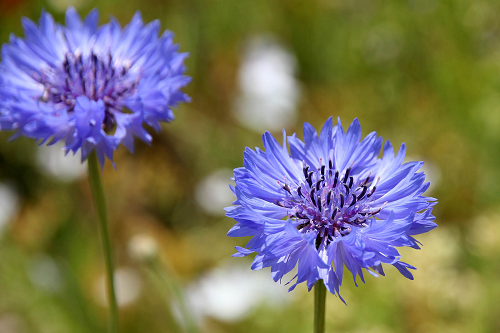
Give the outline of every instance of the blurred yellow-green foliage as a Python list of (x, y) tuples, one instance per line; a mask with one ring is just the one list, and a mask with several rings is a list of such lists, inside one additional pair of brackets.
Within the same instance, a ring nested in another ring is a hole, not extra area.
[[(21, 16), (37, 20), (43, 7), (63, 23), (65, 7), (72, 2), (83, 16), (93, 7), (100, 8), (102, 24), (113, 14), (123, 25), (140, 9), (146, 22), (159, 18), (163, 28), (174, 31), (182, 51), (189, 52), (188, 73), (194, 80), (186, 90), (194, 101), (175, 110), (177, 119), (154, 136), (152, 148), (138, 142), (135, 155), (120, 148), (116, 157), (116, 171), (107, 163), (104, 176), (118, 276), (122, 332), (185, 332), (198, 325), (203, 332), (311, 332), (313, 298), (303, 285), (288, 295), (285, 286), (271, 283), (269, 270), (251, 272), (249, 259), (230, 258), (234, 245), (245, 245), (245, 240), (228, 238), (225, 234), (234, 223), (221, 210), (227, 200), (228, 171), (242, 165), (243, 147), (261, 146), (259, 123), (263, 106), (254, 104), (257, 126), (247, 127), (236, 109), (246, 89), (260, 89), (273, 80), (272, 68), (256, 81), (248, 81), (242, 69), (256, 40), (273, 45), (263, 50), (279, 50), (278, 65), (289, 62), (282, 77), (294, 87), (284, 97), (294, 101), (280, 118), (289, 133), (300, 132), (304, 120), (318, 128), (328, 116), (340, 117), (346, 125), (358, 116), (365, 134), (375, 131), (398, 146), (405, 141), (410, 158), (424, 160), (432, 185), (429, 195), (440, 199), (434, 211), (439, 228), (418, 238), (424, 245), (422, 250), (402, 250), (405, 261), (417, 266), (414, 282), (404, 278), (393, 268), (382, 278), (369, 277), (357, 289), (346, 275), (342, 291), (348, 307), (330, 294), (327, 299), (327, 330), (333, 332), (500, 332), (500, 130), (500, 2), (492, 0), (324, 0), (294, 1), (246, 0), (46, 0), (0, 0), (0, 41), (6, 44), (10, 33), (22, 35)], [(10, 134), (1, 132), (0, 143), (0, 333), (106, 332), (106, 310), (103, 305), (102, 278), (104, 268), (88, 183), (77, 163), (69, 164), (64, 172), (57, 169), (57, 151), (37, 147), (30, 139), (7, 142)], [(180, 319), (180, 294), (186, 297), (185, 305), (197, 319), (194, 325)], [(269, 127), (280, 138), (280, 124)]]

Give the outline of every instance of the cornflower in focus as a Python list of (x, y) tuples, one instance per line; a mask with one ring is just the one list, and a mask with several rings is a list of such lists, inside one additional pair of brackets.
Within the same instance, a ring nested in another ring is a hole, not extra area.
[(114, 152), (121, 143), (132, 152), (134, 148), (134, 136), (149, 144), (153, 138), (143, 127), (144, 123), (159, 132), (161, 121), (169, 122), (175, 119), (171, 108), (182, 102), (189, 102), (189, 97), (179, 90), (190, 82), (190, 77), (183, 75), (185, 68), (183, 62), (188, 53), (179, 53), (177, 45), (172, 42), (173, 34), (167, 31), (158, 37), (160, 25), (158, 20), (144, 26), (139, 11), (135, 14), (131, 22), (122, 29), (114, 17), (109, 23), (98, 27), (98, 11), (93, 9), (83, 21), (71, 6), (66, 12), (66, 26), (58, 25), (50, 14), (43, 12), (38, 26), (29, 19), (23, 18), (25, 39), (11, 35), (9, 43), (2, 46), (0, 69), (0, 130), (15, 130), (14, 138), (24, 136), (52, 144), (64, 139), (66, 151), (75, 153), (81, 149), (83, 162), (94, 149), (102, 168), (106, 156), (112, 161)]
[[(304, 123), (304, 143), (294, 135), (287, 137), (283, 130), (283, 146), (267, 131), (262, 137), (265, 150), (245, 148), (243, 167), (234, 170), (235, 187), (231, 187), (237, 198), (232, 207), (227, 208), (227, 216), (235, 219), (237, 223), (227, 234), (233, 237), (253, 236), (245, 247), (236, 247), (238, 257), (257, 253), (251, 267), (255, 270), (270, 266), (274, 281), (280, 280), (298, 264), (298, 271), (291, 281), (296, 280), (289, 290), (293, 290), (298, 283), (306, 282), (309, 291), (320, 279), (331, 293), (338, 294), (342, 281), (344, 266), (351, 272), (355, 282), (358, 275), (364, 283), (364, 271), (376, 276), (385, 274), (382, 264), (393, 265), (407, 278), (414, 279), (409, 269), (416, 269), (402, 260), (397, 247), (419, 248), (418, 243), (412, 236), (430, 231), (437, 226), (433, 221), (432, 208), (436, 203), (436, 199), (423, 196), (430, 183), (425, 181), (425, 174), (418, 171), (424, 162), (403, 163), (407, 147), (403, 144), (396, 155), (390, 142), (386, 142), (383, 149), (383, 157), (378, 158), (382, 145), (382, 139), (373, 132), (361, 140), (361, 130), (359, 122), (356, 118), (345, 133), (340, 122), (334, 127), (330, 117), (324, 125), (319, 136), (310, 124)], [(290, 148), (288, 153), (287, 140)]]

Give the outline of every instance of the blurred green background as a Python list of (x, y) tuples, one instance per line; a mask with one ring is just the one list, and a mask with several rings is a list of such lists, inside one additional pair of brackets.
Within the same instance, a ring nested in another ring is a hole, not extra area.
[[(319, 128), (328, 116), (340, 116), (345, 126), (358, 116), (365, 135), (374, 130), (398, 147), (404, 140), (408, 146), (408, 158), (424, 160), (431, 187), (427, 195), (440, 199), (434, 211), (439, 228), (418, 238), (424, 245), (421, 251), (402, 249), (404, 260), (418, 267), (414, 281), (407, 280), (394, 269), (388, 269), (386, 278), (370, 277), (357, 288), (347, 276), (341, 290), (348, 306), (330, 294), (327, 299), (327, 332), (500, 332), (500, 149), (500, 2), (492, 0), (316, 0), (312, 1), (223, 0), (102, 0), (0, 0), (0, 41), (6, 43), (11, 32), (22, 37), (21, 16), (37, 21), (43, 7), (63, 23), (65, 8), (71, 3), (85, 16), (93, 6), (100, 9), (102, 24), (112, 15), (125, 25), (138, 9), (146, 22), (159, 18), (164, 29), (174, 30), (182, 51), (189, 52), (188, 73), (194, 80), (186, 90), (194, 101), (175, 110), (177, 119), (154, 136), (152, 148), (139, 142), (133, 155), (121, 148), (116, 155), (116, 171), (107, 162), (104, 176), (117, 269), (118, 291), (123, 332), (312, 332), (313, 298), (302, 285), (288, 295), (286, 286), (271, 282), (269, 269), (257, 272), (250, 271), (251, 258), (231, 258), (235, 245), (243, 246), (247, 241), (224, 236), (233, 223), (221, 210), (233, 200), (227, 186), (233, 168), (241, 166), (243, 147), (261, 146), (260, 135), (267, 128), (280, 138), (281, 127), (302, 137), (301, 124), (306, 121)], [(62, 158), (61, 147), (39, 148), (27, 138), (8, 143), (9, 133), (0, 133), (0, 333), (49, 332), (105, 332), (107, 320), (103, 289), (104, 266), (85, 170), (76, 158)], [(182, 314), (187, 307), (191, 321)]]

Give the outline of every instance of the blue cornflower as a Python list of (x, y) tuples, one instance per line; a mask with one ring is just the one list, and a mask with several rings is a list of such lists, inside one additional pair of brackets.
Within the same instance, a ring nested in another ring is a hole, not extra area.
[[(436, 203), (436, 199), (423, 196), (430, 183), (425, 181), (425, 174), (418, 171), (424, 162), (410, 162), (403, 164), (406, 148), (404, 143), (395, 157), (391, 142), (384, 143), (383, 157), (378, 158), (383, 141), (374, 131), (361, 141), (361, 130), (359, 122), (356, 118), (345, 133), (339, 120), (335, 128), (330, 117), (324, 125), (319, 136), (310, 124), (304, 123), (304, 143), (294, 135), (287, 137), (284, 130), (282, 147), (268, 131), (262, 136), (265, 150), (245, 148), (244, 157), (244, 167), (234, 169), (234, 179), (236, 186), (231, 188), (237, 198), (232, 207), (227, 208), (226, 215), (238, 221), (227, 234), (233, 237), (253, 236), (244, 249), (236, 246), (238, 258), (257, 252), (251, 268), (255, 270), (270, 266), (274, 281), (280, 280), (298, 264), (298, 272), (291, 280), (297, 279), (289, 290), (293, 290), (298, 283), (306, 282), (309, 290), (320, 279), (332, 294), (338, 293), (342, 281), (344, 265), (352, 274), (356, 285), (357, 275), (364, 282), (363, 269), (375, 276), (385, 275), (382, 264), (394, 265), (406, 278), (414, 279), (409, 270), (416, 268), (403, 262), (397, 248), (405, 246), (419, 249), (418, 243), (412, 236), (430, 231), (437, 226), (433, 221), (432, 208)], [(286, 140), (291, 148), (288, 152)]]
[(56, 24), (50, 14), (43, 12), (38, 26), (29, 19), (23, 18), (24, 39), (11, 35), (9, 43), (2, 46), (0, 69), (0, 130), (15, 130), (14, 138), (24, 136), (52, 144), (64, 139), (66, 151), (75, 153), (81, 148), (83, 162), (94, 149), (102, 167), (106, 156), (112, 161), (114, 152), (121, 143), (133, 152), (135, 136), (150, 145), (152, 137), (143, 127), (144, 123), (159, 132), (161, 121), (169, 122), (175, 119), (171, 108), (182, 102), (189, 102), (189, 97), (179, 90), (190, 82), (190, 77), (183, 75), (185, 68), (183, 62), (188, 53), (178, 53), (178, 46), (172, 42), (173, 34), (167, 31), (158, 37), (160, 27), (159, 20), (143, 25), (140, 13), (136, 13), (129, 24), (122, 29), (114, 17), (109, 23), (98, 27), (98, 11), (93, 9), (82, 22), (76, 10), (70, 6), (66, 12), (66, 26)]

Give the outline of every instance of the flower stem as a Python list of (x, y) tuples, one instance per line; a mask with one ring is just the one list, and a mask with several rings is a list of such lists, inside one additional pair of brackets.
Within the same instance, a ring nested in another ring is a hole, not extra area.
[(326, 297), (326, 288), (320, 279), (314, 286), (314, 291), (315, 295), (314, 302), (314, 333), (325, 333), (325, 319)]
[(97, 210), (100, 230), (100, 236), (104, 253), (107, 277), (107, 290), (110, 313), (109, 333), (118, 333), (118, 310), (114, 284), (114, 270), (110, 237), (108, 227), (105, 198), (100, 176), (100, 170), (95, 152), (90, 154), (88, 161), (88, 175), (92, 194), (96, 210)]

